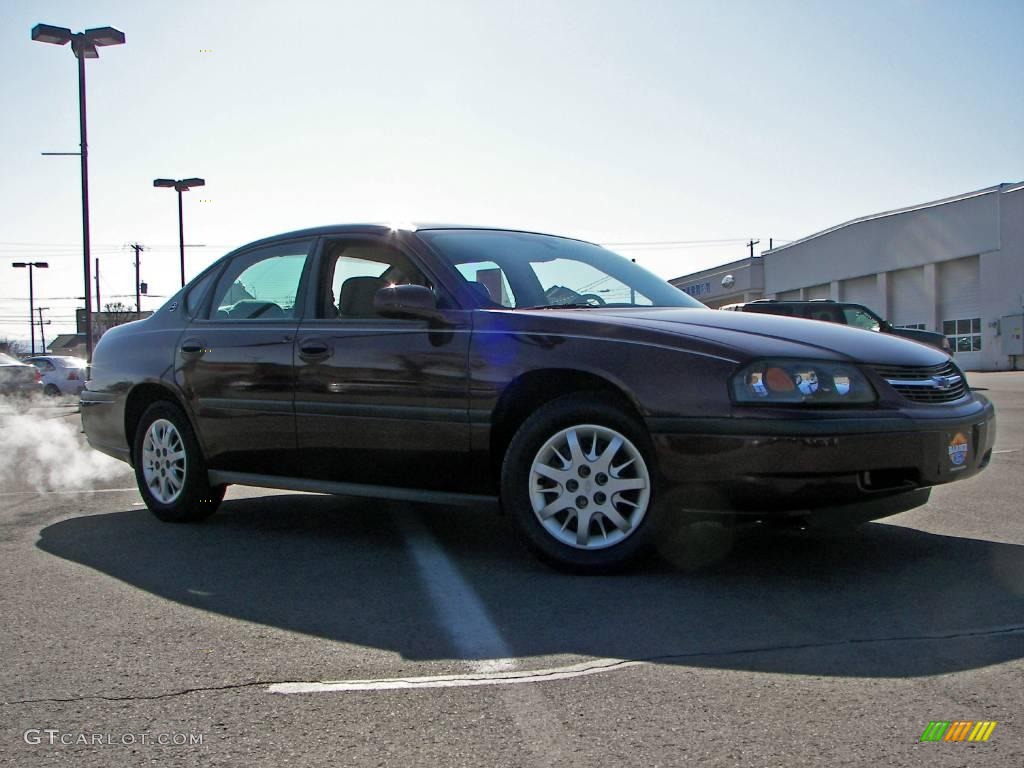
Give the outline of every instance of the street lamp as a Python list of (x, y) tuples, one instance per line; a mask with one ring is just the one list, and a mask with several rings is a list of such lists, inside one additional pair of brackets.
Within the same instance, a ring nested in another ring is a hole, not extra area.
[(182, 193), (193, 187), (205, 186), (205, 180), (200, 178), (192, 178), (176, 180), (163, 178), (153, 180), (153, 187), (173, 188), (177, 191), (178, 203), (179, 237), (181, 285), (185, 286), (185, 272), (184, 245), (183, 226)]
[(85, 288), (86, 346), (87, 360), (91, 362), (93, 342), (92, 334), (91, 277), (88, 190), (88, 151), (87, 147), (85, 58), (99, 58), (97, 47), (125, 44), (125, 34), (112, 27), (91, 28), (79, 33), (72, 33), (71, 29), (38, 23), (31, 31), (32, 40), (57, 45), (71, 44), (71, 49), (78, 61), (81, 178), (82, 194), (83, 244), (84, 284)]
[[(33, 268), (49, 268), (48, 262), (12, 262), (12, 267), (17, 268), (27, 268), (29, 271), (29, 286), (31, 347), (32, 354), (35, 355), (35, 338), (34, 327), (35, 323), (34, 316), (34, 301)], [(43, 350), (45, 353), (45, 345)]]

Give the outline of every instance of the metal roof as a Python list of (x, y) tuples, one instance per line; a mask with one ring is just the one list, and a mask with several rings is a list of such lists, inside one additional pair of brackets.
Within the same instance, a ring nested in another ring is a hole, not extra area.
[(930, 208), (994, 193), (1007, 193), (1016, 191), (1024, 188), (1024, 181), (1013, 183), (1003, 183), (982, 189), (934, 201), (867, 215), (836, 225), (767, 251), (763, 251), (762, 255), (775, 253), (833, 232), (853, 225), (877, 219)]

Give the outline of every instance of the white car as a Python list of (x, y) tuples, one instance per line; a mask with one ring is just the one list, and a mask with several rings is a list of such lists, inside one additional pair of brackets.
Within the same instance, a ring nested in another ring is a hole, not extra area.
[(71, 356), (55, 356), (49, 355), (29, 358), (25, 361), (36, 367), (42, 375), (43, 393), (51, 396), (66, 395), (78, 395), (85, 386), (86, 361), (80, 358)]

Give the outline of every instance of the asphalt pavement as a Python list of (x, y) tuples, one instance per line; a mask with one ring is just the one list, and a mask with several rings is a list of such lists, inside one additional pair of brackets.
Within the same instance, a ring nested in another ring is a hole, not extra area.
[[(999, 422), (995, 456), (980, 476), (937, 489), (927, 506), (850, 531), (733, 532), (708, 524), (688, 528), (665, 547), (665, 558), (625, 575), (585, 578), (553, 572), (517, 546), (507, 521), (491, 512), (232, 487), (219, 513), (201, 525), (161, 525), (143, 507), (130, 469), (83, 446), (74, 403), (46, 401), (21, 412), (0, 410), (0, 765), (348, 766), (1021, 766), (1024, 758), (1024, 372), (970, 375), (997, 405)], [(930, 721), (996, 721), (988, 742), (920, 741)]]

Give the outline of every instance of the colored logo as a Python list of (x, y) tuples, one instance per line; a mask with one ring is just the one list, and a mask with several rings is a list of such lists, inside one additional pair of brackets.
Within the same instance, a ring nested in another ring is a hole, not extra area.
[(953, 741), (958, 742), (966, 741), (973, 742), (987, 742), (997, 724), (997, 721), (930, 721), (920, 737), (921, 742)]
[(948, 449), (949, 461), (956, 467), (960, 467), (964, 465), (966, 461), (969, 447), (967, 438), (961, 433), (957, 433), (952, 439), (949, 444)]

